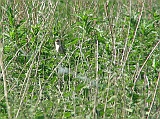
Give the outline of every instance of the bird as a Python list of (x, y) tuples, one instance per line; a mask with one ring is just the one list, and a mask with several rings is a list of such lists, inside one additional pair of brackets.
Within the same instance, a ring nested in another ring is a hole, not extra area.
[(60, 39), (56, 39), (55, 42), (56, 51), (61, 54), (65, 54), (65, 50), (63, 45), (62, 44), (62, 43)]

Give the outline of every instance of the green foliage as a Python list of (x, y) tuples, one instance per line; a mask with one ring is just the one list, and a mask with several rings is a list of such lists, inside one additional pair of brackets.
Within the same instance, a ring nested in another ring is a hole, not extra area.
[[(11, 109), (10, 111), (12, 118), (54, 119), (55, 118), (85, 118), (90, 119), (95, 118), (114, 119), (112, 118), (121, 119), (158, 118), (159, 116), (160, 94), (159, 86), (160, 58), (160, 45), (159, 41), (160, 27), (160, 21), (159, 8), (155, 0), (151, 5), (149, 2), (144, 3), (144, 9), (142, 3), (132, 1), (131, 5), (126, 1), (109, 1), (107, 4), (102, 1), (97, 1), (73, 0), (67, 1), (63, 0), (59, 1), (24, 1), (22, 2), (17, 0), (16, 3), (5, 1), (1, 3), (1, 9), (2, 13), (1, 22), (2, 27), (0, 37), (3, 43), (3, 60), (5, 67), (7, 82), (7, 98)], [(4, 89), (4, 78), (1, 76), (0, 85), (0, 118), (8, 118), (8, 114)], [(58, 38), (64, 43), (66, 51), (65, 55), (58, 54), (55, 49), (54, 42)]]

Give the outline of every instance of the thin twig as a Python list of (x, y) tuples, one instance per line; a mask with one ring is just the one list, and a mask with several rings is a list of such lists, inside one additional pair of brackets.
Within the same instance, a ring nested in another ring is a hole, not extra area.
[(134, 32), (134, 35), (132, 39), (132, 42), (127, 53), (126, 57), (124, 61), (124, 64), (122, 65), (125, 65), (128, 59), (128, 57), (132, 49), (137, 33), (137, 29), (138, 30), (141, 19), (144, 7), (144, 2), (143, 2), (140, 14), (138, 18), (138, 22), (136, 26), (136, 28)]
[(96, 110), (97, 102), (98, 88), (98, 84), (99, 80), (98, 71), (99, 67), (98, 69), (99, 65), (98, 64), (98, 55), (99, 57), (98, 50), (98, 39), (96, 42), (96, 52), (95, 50), (96, 58), (96, 86), (95, 93), (94, 102), (93, 115), (94, 119), (96, 118)]
[(17, 118), (21, 109), (23, 101), (25, 97), (25, 93), (26, 94), (28, 89), (28, 85), (30, 80), (29, 76), (30, 76), (32, 68), (35, 62), (34, 62), (37, 56), (40, 51), (43, 44), (45, 40), (44, 38), (43, 42), (42, 40), (39, 46), (35, 52), (34, 54), (35, 54), (32, 60), (32, 62), (29, 68), (29, 69), (26, 74), (25, 80), (27, 80), (26, 84), (26, 88), (25, 86), (21, 99), (19, 106), (19, 108), (16, 114), (16, 117), (14, 118)]
[[(128, 40), (130, 32), (131, 27), (131, 23), (129, 21), (128, 31), (127, 32), (127, 36), (125, 40), (125, 44), (123, 50), (121, 62), (121, 65), (123, 65), (122, 67), (122, 74), (124, 69), (125, 63), (123, 64), (124, 60), (125, 60), (125, 56), (127, 51)], [(133, 1), (130, 0), (130, 4), (129, 7), (130, 5), (129, 9), (130, 7), (129, 14), (131, 18), (131, 7), (132, 3), (131, 2)]]
[(104, 6), (105, 11), (106, 15), (106, 16), (108, 19), (109, 24), (109, 28), (111, 35), (112, 40), (113, 52), (113, 62), (115, 65), (116, 61), (116, 54), (117, 56), (116, 49), (116, 45), (115, 47), (116, 42), (113, 32), (113, 23), (112, 23), (109, 15), (108, 4), (109, 3), (108, 0)]
[(159, 40), (154, 47), (148, 56), (139, 70), (136, 76), (135, 75), (134, 85), (135, 85), (140, 74), (140, 73), (145, 65), (146, 63), (149, 59), (156, 48), (159, 44), (160, 42), (160, 40)]
[(156, 95), (159, 82), (160, 78), (160, 71), (158, 75), (158, 80), (157, 80), (155, 89), (154, 93), (151, 104), (149, 110), (148, 114), (146, 119), (148, 119), (150, 115), (152, 107), (153, 107), (153, 104), (155, 100)]
[(2, 58), (3, 54), (3, 46), (1, 42), (0, 43), (0, 64), (2, 71), (3, 78), (4, 88), (4, 94), (6, 102), (7, 109), (8, 117), (10, 119), (11, 119), (11, 114), (10, 107), (8, 99), (7, 85), (6, 77), (5, 70)]

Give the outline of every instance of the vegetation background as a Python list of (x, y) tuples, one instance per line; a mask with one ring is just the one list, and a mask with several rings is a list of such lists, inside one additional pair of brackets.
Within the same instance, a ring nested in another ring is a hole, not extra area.
[[(63, 118), (84, 119), (160, 119), (160, 54), (160, 0), (70, 0), (0, 0), (0, 37), (1, 41), (0, 46), (0, 64), (1, 68), (0, 81), (0, 119), (12, 118), (19, 119), (59, 119)], [(60, 38), (65, 46), (66, 51), (65, 55), (56, 53), (54, 43), (56, 38)]]

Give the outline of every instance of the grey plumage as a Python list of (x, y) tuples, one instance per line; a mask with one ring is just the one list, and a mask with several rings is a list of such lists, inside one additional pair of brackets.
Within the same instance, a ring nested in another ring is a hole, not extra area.
[(56, 39), (55, 44), (56, 50), (58, 53), (65, 54), (65, 50), (63, 45), (62, 44), (61, 40), (60, 39)]

